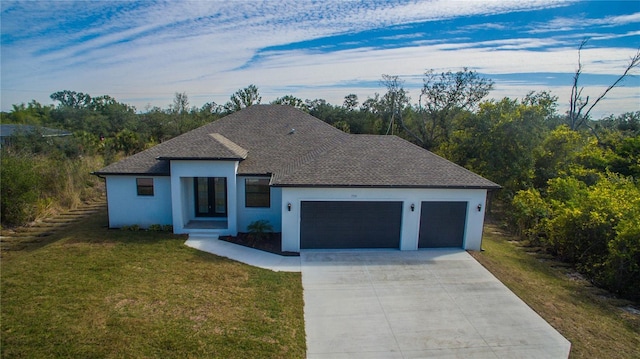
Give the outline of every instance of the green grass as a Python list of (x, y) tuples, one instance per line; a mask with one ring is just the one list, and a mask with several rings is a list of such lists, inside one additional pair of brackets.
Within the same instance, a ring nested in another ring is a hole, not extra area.
[(640, 358), (640, 316), (620, 309), (633, 303), (614, 298), (606, 292), (592, 286), (586, 281), (577, 277), (571, 269), (561, 263), (555, 261), (520, 242), (516, 242), (492, 225), (487, 225), (483, 241), (483, 252), (471, 253), (474, 257), (572, 343), (570, 358)]
[(20, 250), (3, 253), (1, 268), (1, 353), (3, 358), (124, 358), (300, 358), (306, 356), (301, 277), (299, 273), (278, 273), (249, 266), (192, 249), (183, 245), (185, 237), (156, 232), (131, 232), (105, 229), (106, 215), (104, 210), (48, 238), (45, 246), (28, 246)]

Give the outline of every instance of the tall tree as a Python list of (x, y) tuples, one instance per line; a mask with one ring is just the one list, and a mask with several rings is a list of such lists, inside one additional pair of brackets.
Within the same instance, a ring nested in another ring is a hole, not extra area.
[(62, 90), (54, 93), (50, 95), (50, 98), (55, 101), (59, 101), (61, 107), (68, 107), (76, 109), (85, 108), (89, 107), (91, 103), (91, 97), (89, 94), (85, 94), (81, 92), (77, 92), (68, 90)]
[(382, 96), (381, 101), (385, 113), (385, 117), (388, 117), (388, 126), (385, 134), (393, 133), (394, 128), (399, 124), (406, 130), (408, 131), (402, 119), (402, 114), (405, 108), (409, 106), (410, 96), (409, 98), (408, 93), (404, 88), (404, 81), (400, 80), (399, 76), (383, 74), (381, 82), (387, 89), (387, 92)]
[(418, 111), (420, 116), (415, 121), (415, 130), (408, 132), (419, 144), (428, 149), (435, 148), (439, 143), (448, 141), (453, 129), (453, 120), (461, 112), (475, 110), (482, 99), (486, 97), (493, 88), (493, 81), (487, 78), (482, 77), (478, 73), (467, 68), (455, 73), (450, 71), (437, 74), (432, 70), (425, 72), (424, 83), (419, 100), (419, 106)]
[(308, 107), (303, 100), (292, 95), (287, 95), (282, 97), (280, 97), (270, 103), (275, 104), (292, 106), (299, 109), (304, 111), (307, 112), (309, 111)]
[(262, 98), (259, 93), (258, 89), (255, 85), (251, 84), (245, 88), (237, 91), (230, 96), (230, 101), (225, 104), (225, 110), (228, 112), (235, 112), (247, 107), (251, 106), (255, 104), (260, 104)]
[(356, 110), (358, 106), (358, 96), (355, 94), (350, 94), (344, 97), (343, 106), (346, 110), (351, 111)]

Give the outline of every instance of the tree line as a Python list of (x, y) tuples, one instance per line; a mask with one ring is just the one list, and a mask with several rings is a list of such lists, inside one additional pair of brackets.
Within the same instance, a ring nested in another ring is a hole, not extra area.
[[(595, 120), (590, 117), (589, 99), (581, 99), (579, 85), (580, 68), (576, 73), (572, 98), (567, 111), (561, 112), (557, 97), (546, 91), (532, 92), (521, 98), (486, 99), (494, 86), (493, 81), (467, 68), (454, 72), (425, 72), (423, 85), (416, 102), (412, 101), (399, 76), (382, 75), (380, 82), (383, 93), (377, 93), (361, 102), (356, 94), (347, 94), (342, 104), (334, 105), (322, 99), (305, 100), (289, 95), (278, 98), (270, 103), (294, 106), (346, 132), (399, 136), (421, 147), (434, 152), (503, 186), (493, 197), (505, 209), (499, 213), (521, 237), (571, 263), (595, 283), (628, 298), (640, 299), (640, 124), (640, 111), (614, 115)], [(10, 213), (12, 201), (28, 209), (29, 198), (15, 201), (19, 192), (30, 193), (37, 206), (47, 206), (46, 194), (26, 190), (45, 186), (35, 183), (40, 177), (36, 174), (25, 180), (20, 179), (26, 168), (37, 169), (35, 164), (23, 165), (35, 155), (53, 161), (72, 163), (89, 158), (96, 168), (147, 148), (246, 107), (262, 103), (262, 98), (256, 85), (250, 85), (231, 94), (228, 102), (222, 105), (211, 102), (200, 107), (190, 106), (187, 93), (177, 93), (168, 108), (150, 107), (141, 112), (107, 95), (94, 97), (88, 94), (66, 90), (50, 95), (57, 105), (43, 105), (35, 101), (14, 106), (10, 112), (2, 114), (2, 123), (15, 123), (57, 128), (74, 132), (74, 137), (44, 141), (24, 136), (15, 139), (10, 147), (2, 149), (2, 224), (17, 224), (37, 216), (33, 211), (19, 215)], [(639, 55), (630, 64), (632, 69), (638, 66)], [(93, 181), (82, 177), (85, 184), (96, 185)], [(89, 172), (86, 167), (76, 165), (80, 170)], [(64, 168), (51, 163), (46, 167)]]

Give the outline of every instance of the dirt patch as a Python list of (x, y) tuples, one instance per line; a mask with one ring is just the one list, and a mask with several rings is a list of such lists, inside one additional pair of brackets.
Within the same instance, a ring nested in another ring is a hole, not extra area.
[(281, 233), (267, 233), (260, 236), (254, 234), (239, 232), (237, 236), (220, 236), (219, 239), (225, 241), (236, 244), (272, 253), (284, 256), (299, 256), (298, 252), (281, 251)]

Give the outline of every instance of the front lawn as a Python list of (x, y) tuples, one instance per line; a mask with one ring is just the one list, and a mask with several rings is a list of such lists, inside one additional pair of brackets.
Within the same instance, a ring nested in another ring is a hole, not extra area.
[(135, 232), (105, 229), (106, 213), (102, 211), (54, 235), (45, 246), (28, 246), (21, 250), (3, 253), (1, 268), (1, 352), (3, 358), (71, 358), (301, 358), (306, 355), (301, 277), (299, 273), (278, 273), (253, 267), (205, 253), (184, 246), (185, 237), (159, 232)]

